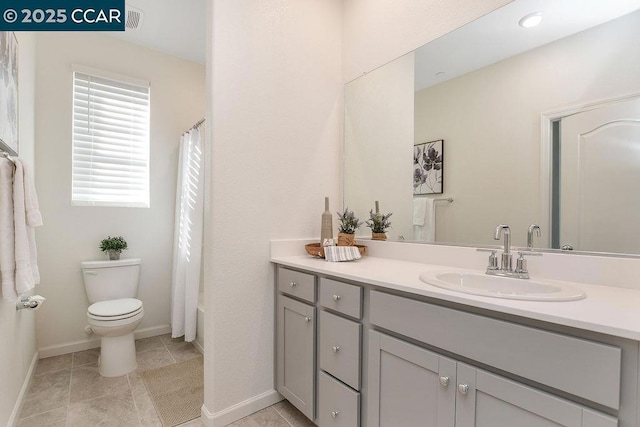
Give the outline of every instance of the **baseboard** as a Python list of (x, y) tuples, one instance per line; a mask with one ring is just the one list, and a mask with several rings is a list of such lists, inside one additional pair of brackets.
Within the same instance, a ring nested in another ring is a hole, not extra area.
[(168, 323), (167, 325), (158, 326), (135, 330), (134, 332), (135, 339), (141, 339), (171, 333), (171, 327)]
[(23, 405), (31, 384), (39, 358), (39, 353), (40, 352), (36, 351), (33, 357), (28, 371), (19, 394), (13, 410), (6, 425), (12, 427), (17, 425), (18, 419), (22, 410)]
[(204, 355), (204, 349), (203, 347), (197, 339), (193, 341), (192, 342), (192, 343), (197, 350), (203, 355)]
[(269, 390), (269, 391), (215, 413), (211, 413), (204, 404), (201, 410), (201, 420), (204, 425), (208, 427), (222, 427), (227, 425), (283, 400), (283, 397), (275, 390)]
[[(44, 358), (56, 356), (100, 347), (100, 338), (93, 335), (91, 335), (91, 339), (47, 347), (39, 349), (40, 358)], [(141, 339), (166, 334), (171, 332), (171, 328), (170, 325), (159, 326), (141, 329), (134, 331), (134, 335), (135, 339)]]

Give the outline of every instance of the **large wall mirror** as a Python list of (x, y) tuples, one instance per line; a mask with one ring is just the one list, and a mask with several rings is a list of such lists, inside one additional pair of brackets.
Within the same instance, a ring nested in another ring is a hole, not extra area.
[[(345, 137), (344, 204), (363, 218), (378, 200), (383, 213), (394, 212), (388, 239), (469, 245), (494, 245), (493, 233), (497, 224), (509, 224), (515, 246), (525, 246), (529, 225), (540, 224), (543, 234), (535, 240), (535, 247), (624, 254), (640, 254), (640, 7), (640, 0), (517, 0), (487, 15), (345, 85)], [(414, 195), (426, 170), (419, 158), (426, 142), (444, 140), (441, 151), (443, 187), (442, 194)], [(425, 233), (420, 224), (425, 207), (436, 212), (433, 233)], [(530, 14), (543, 18), (536, 27), (524, 27), (522, 19)]]

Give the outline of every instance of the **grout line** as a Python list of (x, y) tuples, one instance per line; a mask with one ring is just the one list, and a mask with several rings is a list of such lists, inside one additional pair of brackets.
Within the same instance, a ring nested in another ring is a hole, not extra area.
[(288, 426), (295, 427), (286, 417), (284, 417), (282, 413), (280, 413), (276, 407), (275, 409), (275, 404), (270, 407), (288, 424), (290, 425)]

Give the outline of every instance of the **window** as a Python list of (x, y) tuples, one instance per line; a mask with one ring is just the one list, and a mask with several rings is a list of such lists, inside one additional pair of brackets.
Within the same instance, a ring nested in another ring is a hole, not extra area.
[(122, 77), (113, 78), (104, 73), (74, 67), (73, 98), (73, 123), (72, 204), (83, 206), (110, 206), (149, 207), (149, 134), (150, 94), (149, 83)]

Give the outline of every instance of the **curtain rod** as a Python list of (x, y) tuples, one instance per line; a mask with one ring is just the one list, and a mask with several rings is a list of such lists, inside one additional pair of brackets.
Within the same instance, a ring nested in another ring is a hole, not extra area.
[(204, 118), (200, 120), (193, 125), (190, 129), (194, 129), (197, 128), (205, 122), (205, 118)]

